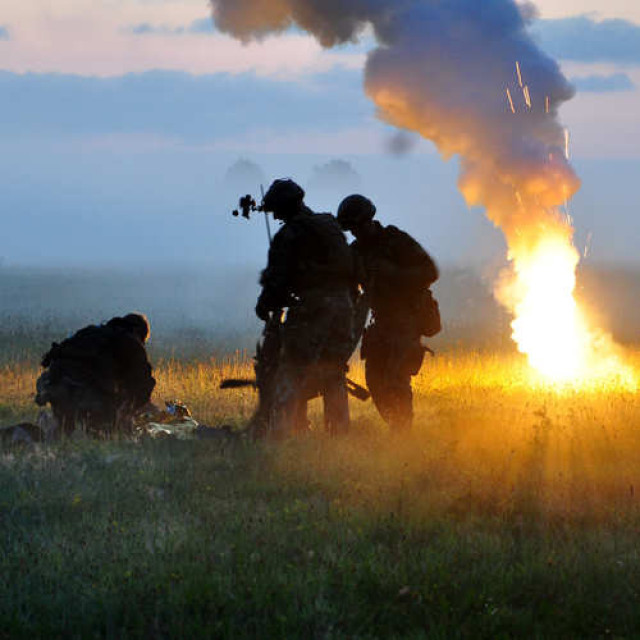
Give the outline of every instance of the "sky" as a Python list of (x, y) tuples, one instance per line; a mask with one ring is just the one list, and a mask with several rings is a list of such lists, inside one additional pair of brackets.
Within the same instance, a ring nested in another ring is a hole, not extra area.
[[(442, 161), (431, 144), (377, 121), (374, 108), (362, 91), (362, 70), (371, 39), (366, 33), (361, 42), (326, 50), (298, 29), (246, 46), (215, 30), (205, 0), (0, 0), (0, 215), (3, 230), (0, 257), (7, 264), (99, 264), (180, 262), (225, 264), (263, 264), (266, 255), (264, 223), (238, 220), (229, 215), (239, 195), (279, 176), (293, 176), (306, 188), (311, 207), (334, 211), (342, 197), (359, 189), (374, 199), (383, 218), (413, 232), (444, 265), (475, 265), (489, 270), (504, 259), (503, 239), (479, 211), (468, 211), (456, 187), (457, 160)], [(635, 0), (537, 0), (538, 17), (530, 27), (541, 47), (558, 60), (578, 92), (561, 110), (561, 119), (570, 131), (572, 160), (582, 180), (582, 188), (570, 206), (577, 228), (576, 243), (591, 261), (637, 263), (640, 234), (636, 183), (640, 168), (640, 4)]]

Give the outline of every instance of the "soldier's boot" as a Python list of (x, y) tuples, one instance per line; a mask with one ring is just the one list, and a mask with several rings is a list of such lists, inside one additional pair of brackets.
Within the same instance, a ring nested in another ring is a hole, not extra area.
[(410, 374), (395, 370), (395, 375), (389, 375), (388, 371), (383, 367), (384, 362), (379, 362), (373, 358), (368, 358), (365, 367), (367, 385), (371, 394), (373, 402), (380, 415), (393, 433), (403, 433), (411, 430), (413, 419), (413, 398)]
[(397, 433), (406, 433), (411, 431), (413, 424), (413, 397), (410, 379), (402, 381), (406, 384), (399, 385), (395, 385), (388, 390), (385, 411), (386, 419), (392, 432)]

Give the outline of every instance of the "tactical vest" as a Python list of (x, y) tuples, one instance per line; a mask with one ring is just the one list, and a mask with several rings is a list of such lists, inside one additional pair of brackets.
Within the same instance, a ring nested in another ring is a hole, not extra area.
[(353, 260), (343, 232), (334, 216), (325, 213), (299, 215), (289, 222), (297, 237), (296, 250), (296, 269), (293, 278), (294, 293), (301, 294), (312, 289), (333, 290), (349, 287), (353, 277)]

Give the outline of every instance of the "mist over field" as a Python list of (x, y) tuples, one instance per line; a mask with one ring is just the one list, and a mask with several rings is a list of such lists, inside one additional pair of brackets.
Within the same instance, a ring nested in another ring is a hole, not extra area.
[[(374, 155), (211, 153), (199, 150), (161, 149), (131, 152), (124, 148), (72, 148), (29, 156), (29, 173), (24, 154), (0, 158), (5, 210), (13, 213), (5, 219), (5, 241), (0, 247), (0, 333), (4, 359), (25, 356), (33, 361), (52, 341), (67, 336), (81, 326), (137, 309), (148, 315), (152, 325), (151, 356), (202, 359), (240, 349), (252, 355), (261, 327), (254, 314), (260, 270), (266, 265), (268, 243), (264, 220), (258, 213), (249, 221), (230, 215), (241, 194), (250, 193), (258, 199), (261, 186), (280, 176), (293, 176), (307, 191), (306, 201), (315, 211), (335, 211), (343, 196), (360, 191), (375, 201), (381, 223), (396, 225), (412, 234), (434, 256), (443, 274), (434, 289), (445, 321), (444, 331), (431, 342), (437, 351), (456, 345), (498, 347), (513, 351), (509, 315), (496, 304), (492, 291), (496, 278), (506, 264), (504, 239), (478, 209), (468, 209), (456, 187), (457, 162), (445, 162), (418, 140), (398, 141), (389, 136)], [(570, 206), (575, 219), (577, 248), (589, 254), (581, 267), (578, 294), (596, 314), (600, 325), (622, 343), (637, 341), (640, 320), (636, 304), (640, 280), (633, 232), (638, 222), (624, 204), (638, 161), (577, 161), (585, 184)], [(272, 234), (279, 226), (271, 220)], [(606, 172), (606, 184), (598, 179)]]
[[(141, 310), (149, 317), (152, 329), (150, 350), (153, 357), (203, 360), (245, 349), (251, 356), (262, 326), (254, 314), (260, 265), (218, 268), (211, 266), (182, 266), (110, 268), (43, 267), (0, 267), (0, 358), (5, 361), (23, 357), (33, 361), (55, 340), (60, 340), (86, 324), (103, 322), (115, 315)], [(496, 302), (491, 292), (493, 273), (467, 268), (445, 268), (433, 290), (439, 301), (444, 322), (444, 332), (430, 341), (437, 352), (455, 347), (515, 349), (510, 339), (510, 317)], [(640, 319), (637, 304), (640, 288), (640, 275), (632, 269), (594, 268), (581, 270), (577, 294), (597, 316), (602, 327), (613, 332), (614, 338), (623, 344), (637, 341)]]

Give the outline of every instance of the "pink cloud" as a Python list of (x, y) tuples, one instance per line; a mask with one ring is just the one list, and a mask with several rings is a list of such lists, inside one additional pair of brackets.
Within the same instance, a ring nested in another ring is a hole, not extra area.
[(13, 40), (3, 43), (3, 55), (0, 61), (0, 69), (14, 72), (65, 73), (102, 76), (112, 76), (155, 69), (177, 70), (197, 74), (222, 72), (237, 73), (252, 71), (260, 75), (294, 75), (325, 71), (336, 66), (359, 68), (364, 64), (363, 56), (325, 51), (308, 36), (292, 34), (245, 46), (222, 34), (155, 34), (141, 38), (130, 31), (133, 25), (148, 22), (177, 28), (187, 26), (195, 20), (208, 17), (201, 3), (125, 3), (109, 6), (85, 0), (59, 0), (53, 5), (36, 0), (36, 6), (24, 7), (22, 3), (10, 9), (5, 19), (12, 29)]

